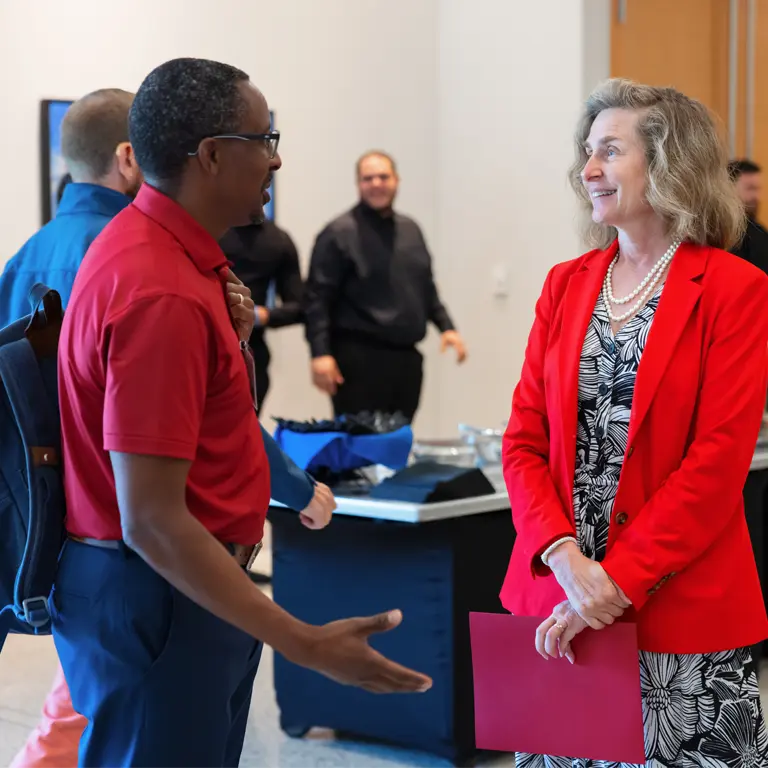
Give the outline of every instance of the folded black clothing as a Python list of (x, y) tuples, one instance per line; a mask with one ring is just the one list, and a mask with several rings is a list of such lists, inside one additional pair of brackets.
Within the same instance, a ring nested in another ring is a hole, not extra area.
[(456, 466), (429, 461), (414, 464), (398, 472), (371, 489), (370, 497), (375, 499), (418, 503), (432, 503), (476, 497), (495, 493), (495, 488), (480, 469)]
[(386, 434), (408, 426), (409, 422), (401, 413), (387, 414), (376, 412), (363, 412), (358, 414), (346, 414), (333, 419), (297, 421), (274, 416), (274, 421), (283, 429), (298, 433), (312, 433), (335, 432), (356, 435)]

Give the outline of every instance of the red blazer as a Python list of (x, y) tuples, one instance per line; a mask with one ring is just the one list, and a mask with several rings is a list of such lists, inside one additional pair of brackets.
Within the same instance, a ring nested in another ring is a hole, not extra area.
[[(706, 653), (752, 645), (768, 637), (768, 621), (744, 513), (742, 493), (759, 432), (768, 383), (768, 277), (747, 262), (714, 248), (683, 244), (674, 257), (638, 371), (627, 444), (603, 566), (634, 604), (625, 617), (637, 622), (641, 649), (654, 652)], [(537, 305), (520, 382), (514, 393), (511, 416), (504, 440), (503, 463), (517, 537), (501, 596), (502, 605), (514, 614), (545, 616), (566, 597), (551, 572), (542, 565), (539, 555), (560, 536), (575, 535), (572, 495), (576, 449), (578, 366), (584, 338), (607, 268), (617, 249), (616, 243), (606, 251), (593, 251), (576, 260), (555, 266), (549, 273)]]

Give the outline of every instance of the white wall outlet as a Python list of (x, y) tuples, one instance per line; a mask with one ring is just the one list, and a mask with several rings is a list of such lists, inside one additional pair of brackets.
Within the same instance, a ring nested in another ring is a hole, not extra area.
[(492, 293), (495, 298), (506, 298), (509, 294), (509, 272), (506, 266), (507, 265), (499, 264), (492, 269)]

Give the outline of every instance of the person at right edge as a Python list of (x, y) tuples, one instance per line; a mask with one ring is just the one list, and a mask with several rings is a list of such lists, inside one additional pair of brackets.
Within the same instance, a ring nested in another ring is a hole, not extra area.
[[(586, 238), (597, 249), (551, 268), (541, 293), (503, 444), (503, 464), (517, 537), (501, 597), (504, 608), (517, 615), (548, 616), (530, 640), (549, 663), (574, 663), (573, 637), (584, 630), (599, 631), (621, 618), (637, 624), (647, 767), (768, 766), (768, 740), (751, 646), (768, 637), (768, 622), (741, 495), (757, 442), (768, 377), (768, 276), (727, 251), (743, 234), (744, 211), (728, 176), (726, 151), (707, 108), (676, 90), (611, 79), (589, 96), (576, 136), (577, 159), (570, 178), (585, 212)], [(612, 768), (617, 765), (579, 757), (519, 754), (517, 768)]]
[(442, 351), (453, 346), (460, 364), (466, 359), (465, 344), (439, 297), (432, 270), (432, 260), (418, 223), (393, 210), (399, 179), (393, 158), (380, 151), (364, 155), (357, 163), (359, 204), (330, 223), (316, 238), (305, 289), (306, 313), (306, 336), (310, 347), (313, 384), (332, 398), (335, 416), (377, 411), (390, 414), (398, 412), (412, 422), (419, 405), (423, 376), (423, 358), (416, 346), (425, 336), (429, 320), (440, 330)]
[(741, 240), (730, 251), (749, 262), (768, 274), (768, 233), (758, 220), (758, 215), (762, 192), (762, 170), (759, 165), (748, 159), (738, 159), (730, 162), (728, 167), (730, 176), (735, 186), (738, 195), (745, 209), (747, 217), (747, 227)]
[(402, 619), (398, 611), (315, 626), (297, 620), (261, 593), (244, 572), (258, 550), (270, 496), (269, 468), (254, 405), (252, 360), (246, 344), (253, 326), (253, 309), (238, 314), (239, 298), (230, 312), (227, 262), (217, 242), (229, 228), (262, 219), (272, 174), (282, 166), (266, 100), (241, 70), (218, 62), (180, 58), (159, 66), (142, 82), (129, 113), (129, 138), (146, 182), (133, 203), (112, 220), (93, 244), (76, 277), (59, 342), (59, 388), (68, 537), (62, 551), (51, 601), (53, 634), (75, 709), (89, 721), (79, 745), (81, 766), (236, 766), (239, 762), (262, 642), (290, 660), (342, 683), (381, 693), (426, 691), (431, 679), (386, 659), (368, 644), (370, 634), (395, 628)]

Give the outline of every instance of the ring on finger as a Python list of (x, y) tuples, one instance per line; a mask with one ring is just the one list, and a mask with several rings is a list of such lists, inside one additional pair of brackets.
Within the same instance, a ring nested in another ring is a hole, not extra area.
[(561, 621), (556, 621), (555, 626), (558, 629), (562, 632), (564, 632), (568, 627), (568, 626), (567, 622)]

